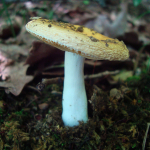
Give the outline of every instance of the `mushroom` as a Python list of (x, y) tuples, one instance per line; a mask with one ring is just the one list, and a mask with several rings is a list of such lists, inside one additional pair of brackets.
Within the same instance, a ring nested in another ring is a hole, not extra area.
[(129, 56), (129, 52), (124, 43), (121, 41), (107, 37), (91, 29), (82, 26), (69, 24), (69, 23), (58, 22), (50, 20), (40, 18), (36, 18), (26, 24), (26, 30), (34, 36), (38, 38), (48, 44), (58, 48), (61, 50), (65, 51), (65, 73), (63, 94), (62, 103), (62, 118), (64, 125), (69, 127), (78, 126), (80, 121), (86, 122), (88, 121), (87, 106), (87, 99), (84, 82), (84, 75), (83, 71), (84, 67), (84, 62), (85, 58), (97, 60), (111, 60), (109, 61), (118, 60), (126, 60)]

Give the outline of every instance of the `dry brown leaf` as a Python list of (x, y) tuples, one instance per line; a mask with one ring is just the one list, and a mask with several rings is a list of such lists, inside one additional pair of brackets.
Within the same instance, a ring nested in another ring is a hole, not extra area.
[(123, 40), (127, 45), (131, 45), (133, 47), (137, 49), (139, 49), (139, 47), (141, 47), (143, 43), (143, 42), (139, 40), (139, 37), (137, 33), (133, 31), (132, 33), (132, 31), (127, 33), (126, 33), (122, 36), (118, 37), (119, 40)]
[(14, 63), (15, 62), (11, 59), (8, 59), (5, 55), (5, 54), (0, 51), (0, 75), (1, 79), (0, 80), (5, 80), (9, 78), (9, 74), (6, 72), (9, 72), (7, 67), (5, 66), (8, 66)]
[(28, 52), (29, 51), (25, 50), (25, 46), (19, 46), (15, 44), (10, 44), (8, 45), (4, 44), (0, 44), (0, 52), (2, 52), (5, 57), (6, 55), (6, 57), (14, 60), (17, 61), (20, 56), (21, 55), (25, 56), (26, 58), (28, 54)]
[[(51, 67), (52, 65), (61, 64), (64, 60), (64, 51), (58, 49), (42, 42), (40, 41), (34, 41), (32, 47), (30, 51), (30, 54), (25, 63), (25, 64), (29, 64), (30, 66), (28, 74), (34, 74), (42, 72), (42, 71), (48, 67)], [(55, 75), (55, 71), (56, 70), (51, 70), (51, 74), (52, 73), (54, 72)]]
[[(104, 33), (104, 35), (114, 38), (122, 35), (125, 33), (127, 26), (127, 2), (125, 3), (121, 3), (120, 8), (121, 6), (121, 10), (119, 14), (117, 15), (115, 15), (114, 14), (112, 18), (110, 14), (109, 13), (109, 17), (107, 13), (103, 12), (102, 14), (98, 15), (97, 19), (91, 20), (84, 25), (87, 27), (92, 28), (98, 32), (100, 33)], [(109, 19), (110, 17), (113, 22), (111, 24), (109, 20)], [(115, 16), (115, 20), (114, 17)]]
[(9, 76), (9, 80), (1, 82), (0, 83), (0, 87), (4, 87), (8, 89), (6, 89), (7, 93), (8, 91), (15, 95), (16, 96), (20, 94), (24, 86), (33, 79), (33, 76), (28, 76), (27, 77), (26, 72), (28, 68), (28, 65), (24, 65), (24, 63), (19, 63), (21, 64), (16, 64), (13, 66), (8, 66), (3, 70), (2, 75), (3, 73), (8, 75)]
[(49, 65), (52, 64), (57, 64), (58, 62), (62, 62), (64, 59), (64, 51), (62, 51), (56, 48), (44, 43), (40, 41), (35, 41), (32, 43), (32, 47), (30, 51), (30, 54), (25, 63), (26, 64), (34, 65), (39, 62), (40, 62), (40, 64), (44, 63), (48, 60), (47, 59), (49, 60)]

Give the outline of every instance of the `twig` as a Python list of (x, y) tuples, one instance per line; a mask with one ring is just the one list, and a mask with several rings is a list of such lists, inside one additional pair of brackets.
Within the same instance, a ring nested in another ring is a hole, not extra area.
[[(120, 72), (121, 71), (117, 70), (115, 71), (106, 71), (101, 73), (89, 75), (86, 75), (85, 74), (84, 79), (90, 79), (97, 78), (101, 77), (105, 75), (112, 75), (116, 74)], [(63, 77), (55, 77), (57, 78), (45, 79), (46, 78), (42, 79), (42, 83), (46, 85), (44, 86), (51, 84), (62, 83), (64, 79)]]
[(42, 79), (42, 83), (46, 85), (45, 86), (49, 85), (50, 84), (62, 83), (63, 82), (63, 78), (61, 77), (55, 77), (57, 78), (45, 79), (46, 78)]
[(36, 88), (32, 86), (28, 86), (30, 85), (26, 86), (26, 88), (28, 88), (38, 92), (41, 96), (43, 94)]
[(142, 146), (142, 150), (145, 150), (146, 141), (148, 132), (149, 131), (150, 123), (147, 123), (147, 127), (146, 132), (144, 137)]
[(88, 79), (97, 78), (101, 77), (105, 75), (112, 75), (117, 74), (121, 71), (117, 70), (115, 71), (106, 71), (101, 73), (89, 75), (85, 75), (84, 78), (84, 79)]
[(26, 105), (24, 108), (28, 107), (31, 103), (37, 100), (36, 98), (32, 100), (27, 104)]

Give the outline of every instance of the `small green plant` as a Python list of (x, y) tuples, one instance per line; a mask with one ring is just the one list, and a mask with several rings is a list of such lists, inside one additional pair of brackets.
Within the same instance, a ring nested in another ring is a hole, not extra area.
[(87, 5), (91, 2), (88, 0), (83, 0), (83, 4), (86, 5)]
[(139, 76), (134, 75), (134, 76), (127, 78), (126, 82), (127, 80), (127, 82), (134, 81), (138, 81), (142, 78)]
[(139, 5), (140, 4), (142, 0), (133, 0), (133, 4), (135, 7)]
[(19, 116), (23, 115), (23, 109), (20, 111), (16, 111), (15, 114)]
[(54, 11), (52, 9), (48, 14), (48, 17), (51, 21), (53, 19)]
[(148, 57), (146, 64), (146, 71), (149, 72), (150, 72), (150, 57)]
[(132, 146), (132, 148), (135, 148), (136, 147), (136, 143), (135, 142)]
[(147, 11), (143, 13), (136, 18), (137, 20), (142, 18), (143, 17), (148, 14), (150, 14), (150, 11)]

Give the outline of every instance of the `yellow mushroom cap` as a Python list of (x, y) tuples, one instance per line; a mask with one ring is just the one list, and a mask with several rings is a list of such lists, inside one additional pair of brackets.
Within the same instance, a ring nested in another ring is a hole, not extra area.
[(107, 37), (91, 29), (78, 25), (73, 25), (68, 23), (58, 22), (50, 20), (44, 19), (43, 19), (39, 17), (32, 20), (26, 24), (26, 30), (33, 35), (48, 44), (58, 48), (62, 50), (72, 52), (80, 55), (86, 58), (97, 60), (124, 60), (128, 58), (129, 56), (129, 52), (125, 44), (121, 41)]

